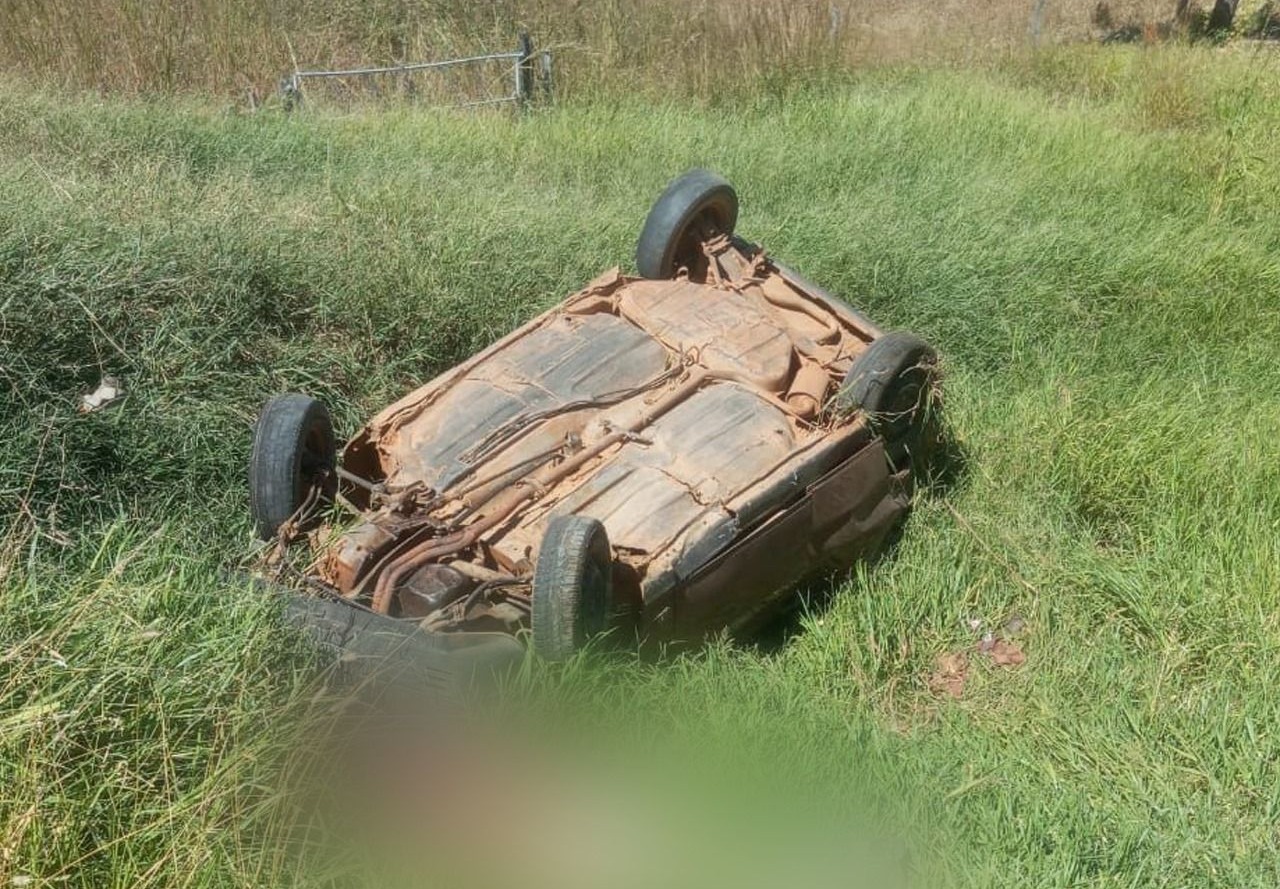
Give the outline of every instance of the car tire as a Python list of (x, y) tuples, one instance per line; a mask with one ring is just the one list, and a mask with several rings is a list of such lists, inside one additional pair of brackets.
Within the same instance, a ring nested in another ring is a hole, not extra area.
[(738, 198), (731, 184), (716, 173), (703, 169), (695, 169), (687, 172), (669, 184), (650, 210), (637, 243), (636, 262), (640, 275), (648, 279), (663, 280), (673, 278), (680, 268), (694, 268), (702, 258), (700, 247), (702, 241), (715, 234), (732, 235), (737, 221)]
[(268, 540), (275, 536), (281, 526), (300, 509), (318, 485), (322, 499), (330, 501), (336, 492), (336, 445), (330, 416), (324, 405), (315, 399), (301, 394), (282, 394), (270, 398), (261, 411), (255, 429), (249, 471), (250, 507), (256, 533), (261, 539)]
[(907, 331), (891, 331), (874, 340), (850, 367), (835, 397), (836, 408), (840, 413), (865, 412), (874, 431), (884, 438), (894, 459), (918, 450), (919, 439), (926, 427), (930, 412), (930, 401), (938, 378), (936, 350), (921, 338)]
[(534, 651), (549, 661), (566, 660), (585, 646), (588, 641), (607, 630), (612, 616), (612, 556), (606, 530), (598, 520), (586, 516), (568, 515), (555, 518), (550, 522), (540, 547), (532, 584), (532, 640)]

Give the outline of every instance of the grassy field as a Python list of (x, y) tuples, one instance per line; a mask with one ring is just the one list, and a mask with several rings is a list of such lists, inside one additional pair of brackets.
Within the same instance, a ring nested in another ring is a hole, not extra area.
[[(262, 789), (290, 726), (314, 707), (316, 679), (294, 643), (275, 632), (269, 604), (219, 574), (250, 549), (243, 478), (252, 418), (268, 393), (299, 388), (327, 399), (346, 432), (376, 408), (530, 317), (611, 264), (627, 265), (647, 205), (670, 177), (694, 163), (715, 167), (737, 183), (744, 203), (739, 229), (881, 321), (925, 334), (945, 355), (947, 415), (961, 457), (955, 477), (922, 495), (899, 543), (880, 563), (839, 584), (832, 602), (777, 651), (721, 646), (672, 664), (609, 671), (636, 699), (669, 700), (708, 719), (732, 713), (836, 777), (865, 761), (920, 799), (958, 886), (1273, 886), (1279, 881), (1280, 643), (1280, 368), (1274, 357), (1280, 330), (1280, 57), (1239, 51), (1169, 50), (1059, 50), (973, 72), (890, 70), (777, 89), (731, 105), (627, 99), (572, 102), (519, 117), (377, 111), (244, 115), (207, 110), (199, 100), (80, 99), (8, 83), (0, 97), (0, 885), (116, 887), (325, 884), (279, 842), (289, 807)], [(971, 620), (996, 630), (1017, 616), (1026, 664), (1000, 669), (976, 652)], [(77, 401), (105, 372), (121, 376), (128, 397), (109, 412), (77, 414)], [(929, 687), (939, 656), (968, 652), (968, 678), (958, 699)]]
[[(1110, 28), (1132, 25), (1153, 34), (1173, 17), (1176, 0), (989, 0), (980, 6), (958, 0), (700, 0), (694, 4), (685, 0), (486, 0), (464, 3), (437, 0), (185, 0), (180, 4), (114, 0), (9, 0), (0, 7), (0, 66), (56, 85), (128, 93), (195, 91), (264, 99), (273, 93), (281, 75), (293, 68), (337, 68), (428, 60), (513, 49), (518, 28), (530, 32), (538, 47), (554, 50), (559, 91), (578, 97), (614, 90), (705, 96), (741, 90), (743, 82), (772, 81), (890, 63), (986, 59), (1025, 49), (1029, 43), (1052, 45), (1104, 34)], [(472, 95), (503, 92), (510, 75), (492, 67), (478, 78), (454, 81)], [(1238, 18), (1243, 29), (1267, 0), (1243, 0)], [(414, 80), (426, 88), (438, 75)], [(1192, 11), (1214, 5), (1192, 1)]]

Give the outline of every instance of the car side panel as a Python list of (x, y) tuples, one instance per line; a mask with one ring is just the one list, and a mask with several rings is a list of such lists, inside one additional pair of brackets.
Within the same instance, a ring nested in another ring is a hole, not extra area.
[(795, 583), (817, 571), (846, 568), (874, 552), (907, 509), (906, 491), (891, 471), (882, 440), (876, 439), (808, 488), (800, 500), (715, 557), (677, 592), (669, 625), (675, 638), (694, 640), (727, 628), (736, 630), (751, 624), (783, 600)]

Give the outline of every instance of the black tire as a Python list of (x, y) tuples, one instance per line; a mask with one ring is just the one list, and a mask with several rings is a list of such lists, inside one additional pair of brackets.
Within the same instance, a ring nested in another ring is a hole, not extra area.
[(301, 394), (282, 394), (270, 398), (262, 409), (256, 425), (249, 469), (250, 507), (256, 532), (264, 541), (274, 537), (283, 523), (296, 513), (318, 484), (322, 499), (331, 500), (336, 490), (336, 447), (330, 415), (321, 402)]
[(738, 198), (731, 184), (716, 173), (702, 169), (695, 169), (687, 172), (669, 184), (650, 210), (637, 243), (636, 261), (639, 272), (645, 278), (660, 280), (672, 278), (681, 267), (693, 270), (702, 262), (701, 243), (716, 234), (733, 235), (738, 215)]
[(861, 411), (867, 414), (873, 429), (885, 439), (892, 456), (899, 457), (905, 451), (915, 450), (929, 419), (931, 401), (938, 376), (936, 351), (924, 340), (907, 331), (891, 331), (874, 340), (850, 368), (835, 397), (836, 409), (843, 413)]
[(606, 631), (612, 617), (612, 555), (605, 528), (597, 519), (583, 516), (568, 515), (555, 518), (550, 522), (540, 547), (532, 584), (532, 639), (534, 650), (545, 659), (555, 661), (568, 659), (594, 637)]

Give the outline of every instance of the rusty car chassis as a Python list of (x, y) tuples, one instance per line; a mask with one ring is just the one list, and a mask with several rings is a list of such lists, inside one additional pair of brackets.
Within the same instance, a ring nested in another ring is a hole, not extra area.
[(849, 305), (804, 280), (734, 233), (738, 199), (727, 181), (699, 169), (674, 180), (649, 213), (637, 250), (640, 278), (608, 271), (559, 305), (378, 413), (337, 453), (328, 414), (320, 403), (299, 394), (269, 400), (258, 422), (250, 471), (252, 508), (258, 532), (267, 539), (309, 538), (313, 551), (298, 584), (319, 593), (326, 613), (351, 614), (354, 626), (390, 626), (435, 642), (529, 635), (535, 650), (550, 659), (567, 658), (597, 635), (656, 642), (699, 639), (723, 629), (747, 633), (775, 611), (797, 581), (818, 571), (846, 567), (876, 551), (907, 508), (912, 482), (930, 448), (937, 357), (927, 344), (905, 331), (883, 332)]

